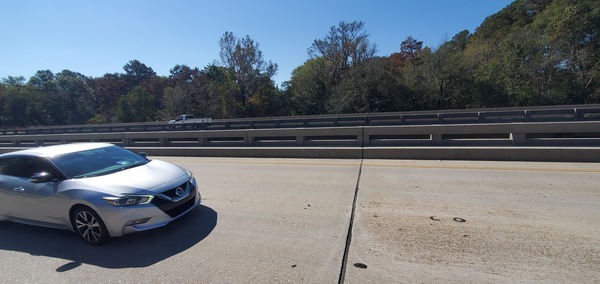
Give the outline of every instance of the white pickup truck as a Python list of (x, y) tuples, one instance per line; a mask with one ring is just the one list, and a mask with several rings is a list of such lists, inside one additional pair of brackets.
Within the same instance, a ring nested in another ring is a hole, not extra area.
[(193, 123), (205, 123), (212, 122), (212, 118), (195, 118), (194, 115), (190, 114), (183, 114), (185, 115), (181, 115), (177, 118), (168, 122), (170, 124)]

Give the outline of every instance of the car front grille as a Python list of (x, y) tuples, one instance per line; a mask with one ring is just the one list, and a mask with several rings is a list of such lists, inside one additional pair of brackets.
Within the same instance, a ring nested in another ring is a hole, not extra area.
[(167, 214), (172, 217), (176, 217), (184, 212), (193, 206), (195, 202), (196, 193), (196, 189), (192, 183), (188, 182), (172, 189), (160, 193), (171, 198), (176, 198), (177, 196), (176, 192), (178, 188), (189, 189), (189, 195), (183, 199), (176, 202), (162, 198), (157, 196), (153, 199), (151, 203)]

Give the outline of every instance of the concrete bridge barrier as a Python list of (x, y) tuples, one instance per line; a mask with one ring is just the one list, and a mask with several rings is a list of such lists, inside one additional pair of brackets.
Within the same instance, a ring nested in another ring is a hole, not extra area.
[(501, 160), (544, 161), (600, 162), (600, 122), (592, 121), (569, 122), (519, 123), (456, 124), (375, 126), (330, 127), (260, 129), (122, 132), (100, 133), (81, 133), (0, 135), (0, 152), (7, 152), (17, 149), (58, 144), (81, 142), (107, 142), (156, 155), (187, 156), (262, 157), (320, 158), (421, 159)]

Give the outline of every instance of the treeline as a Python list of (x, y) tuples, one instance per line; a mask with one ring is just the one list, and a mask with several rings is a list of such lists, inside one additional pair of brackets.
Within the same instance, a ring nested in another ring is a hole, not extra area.
[(517, 0), (503, 10), (487, 18), (474, 33), (462, 31), (433, 49), (411, 36), (400, 43), (398, 52), (385, 56), (376, 56), (376, 45), (371, 43), (363, 22), (342, 22), (332, 27), (322, 39), (316, 39), (309, 48), (308, 60), (292, 72), (291, 80), (278, 87), (272, 79), (277, 71), (277, 64), (265, 61), (258, 44), (248, 36), (240, 38), (227, 31), (220, 40), (220, 61), (200, 69), (182, 65), (173, 66), (168, 76), (159, 76), (149, 67), (137, 60), (130, 61), (124, 67), (124, 73), (107, 74), (96, 79), (67, 69), (57, 74), (47, 70), (39, 71), (28, 80), (22, 77), (4, 77), (0, 84), (0, 128), (53, 125), (164, 120), (185, 112), (215, 118), (301, 115), (335, 113), (375, 112), (463, 108), (600, 103), (600, 2), (593, 0)]

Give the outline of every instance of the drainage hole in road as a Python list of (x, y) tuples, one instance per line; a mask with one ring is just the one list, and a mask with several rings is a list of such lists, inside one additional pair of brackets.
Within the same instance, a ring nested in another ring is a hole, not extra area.
[(367, 265), (362, 263), (355, 263), (354, 266), (358, 268), (365, 269), (367, 268)]

